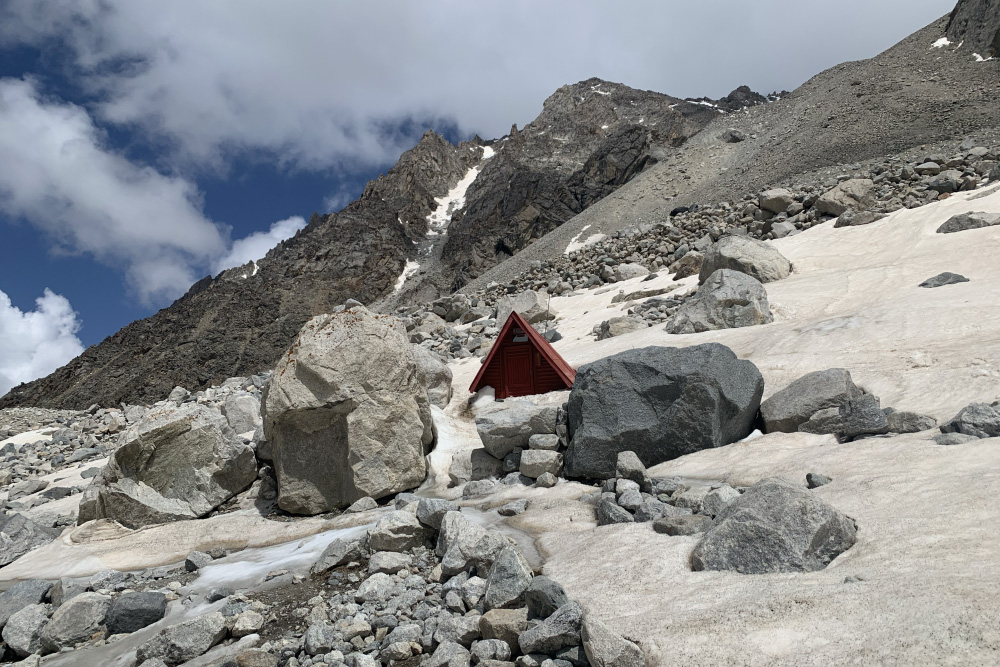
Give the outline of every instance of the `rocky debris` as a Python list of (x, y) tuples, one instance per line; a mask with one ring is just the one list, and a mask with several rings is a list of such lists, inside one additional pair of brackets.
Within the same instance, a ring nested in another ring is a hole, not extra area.
[(691, 250), (683, 255), (680, 259), (671, 264), (671, 268), (675, 271), (674, 276), (674, 280), (680, 280), (690, 276), (699, 274), (704, 263), (705, 255), (695, 250)]
[(111, 597), (94, 592), (87, 592), (73, 597), (55, 610), (48, 624), (43, 629), (40, 640), (43, 652), (47, 653), (59, 651), (64, 648), (71, 648), (78, 644), (86, 641), (96, 634), (104, 623), (112, 601)]
[(969, 282), (969, 279), (959, 274), (948, 272), (943, 272), (928, 279), (919, 284), (919, 287), (928, 288), (934, 288), (958, 283)]
[(874, 181), (867, 179), (849, 179), (838, 184), (830, 190), (822, 194), (815, 203), (815, 207), (822, 213), (835, 216), (839, 216), (850, 208), (857, 211), (865, 211), (873, 206), (876, 198)]
[(565, 457), (567, 475), (603, 479), (615, 475), (618, 452), (633, 451), (644, 465), (650, 466), (699, 450), (729, 444), (748, 435), (758, 410), (763, 389), (763, 378), (751, 362), (740, 360), (725, 346), (711, 343), (687, 348), (651, 347), (629, 350), (581, 367), (569, 397), (567, 409), (571, 441)]
[(977, 212), (971, 212), (954, 215), (941, 225), (936, 231), (943, 234), (952, 233), (992, 226), (1000, 225), (1000, 214), (995, 213)]
[(248, 393), (231, 394), (226, 398), (221, 407), (221, 412), (226, 418), (230, 426), (236, 434), (252, 432), (262, 425), (262, 421), (260, 413), (260, 402), (258, 398)]
[(596, 515), (597, 525), (602, 526), (620, 523), (631, 523), (635, 521), (633, 515), (627, 510), (619, 505), (614, 501), (602, 498), (597, 502)]
[(516, 516), (526, 511), (529, 505), (529, 501), (526, 499), (519, 499), (505, 504), (497, 509), (499, 516)]
[(840, 368), (835, 368), (822, 371), (815, 371), (799, 378), (761, 403), (760, 410), (767, 432), (795, 432), (814, 415), (818, 412), (830, 408), (838, 408), (848, 401), (860, 397), (863, 392), (854, 383), (848, 370)]
[(568, 597), (560, 584), (548, 576), (536, 576), (530, 583), (524, 595), (527, 608), (528, 617), (544, 619), (554, 614), (557, 610), (570, 602)]
[(541, 653), (548, 654), (553, 653), (563, 648), (581, 644), (580, 631), (583, 613), (580, 605), (574, 602), (569, 602), (558, 609), (543, 621), (520, 634), (518, 640), (521, 652), (525, 654)]
[(139, 647), (136, 652), (136, 658), (139, 664), (148, 659), (158, 658), (168, 665), (178, 665), (204, 654), (211, 648), (223, 640), (228, 632), (224, 615), (219, 612), (212, 612), (164, 629)]
[(345, 540), (338, 537), (326, 547), (311, 569), (312, 574), (319, 574), (361, 558), (366, 550), (362, 546), (359, 540)]
[(263, 395), (264, 435), (272, 447), (278, 486), (278, 507), (293, 514), (315, 514), (343, 507), (367, 495), (376, 499), (416, 487), (423, 481), (427, 467), (424, 457), (435, 438), (426, 389), (420, 381), (413, 352), (405, 338), (403, 325), (394, 317), (375, 314), (362, 307), (356, 306), (334, 314), (318, 316), (309, 321), (278, 365)]
[(527, 401), (520, 400), (493, 404), (479, 411), (476, 416), (476, 427), (485, 449), (492, 456), (501, 460), (517, 448), (527, 449), (530, 436), (537, 434), (551, 434), (556, 432), (556, 407), (544, 405), (535, 405)]
[(536, 479), (547, 473), (554, 475), (558, 475), (562, 471), (563, 463), (563, 455), (556, 451), (533, 449), (528, 449), (521, 453), (519, 470), (521, 474), (532, 479)]
[(738, 129), (733, 128), (729, 128), (720, 135), (721, 140), (727, 143), (739, 143), (746, 140), (746, 134)]
[(584, 618), (581, 628), (581, 637), (586, 657), (591, 667), (645, 667), (645, 657), (642, 650), (637, 644), (614, 633), (603, 623), (588, 613)]
[(620, 317), (615, 317), (600, 323), (595, 330), (597, 340), (603, 340), (614, 337), (645, 329), (649, 326), (644, 320), (630, 316), (622, 316)]
[(707, 250), (699, 274), (699, 282), (704, 283), (718, 270), (728, 269), (746, 274), (763, 283), (781, 280), (791, 273), (791, 263), (775, 248), (769, 244), (755, 239), (743, 236), (723, 236)]
[(488, 573), (485, 593), (483, 599), (484, 606), (486, 610), (501, 608), (520, 607), (524, 602), (525, 593), (532, 581), (533, 574), (529, 565), (516, 547), (508, 546), (501, 550), (495, 559)]
[[(943, 434), (961, 434), (977, 438), (1000, 437), (1000, 401), (991, 404), (981, 403), (973, 403), (965, 407), (953, 418), (939, 427)], [(946, 444), (954, 444), (950, 442)]]
[(652, 482), (648, 475), (645, 467), (637, 455), (633, 451), (627, 450), (618, 453), (616, 461), (615, 472), (615, 478), (629, 480), (635, 483), (643, 493), (648, 493), (652, 491)]
[(692, 564), (694, 570), (730, 570), (746, 574), (782, 572), (813, 571), (823, 569), (835, 558), (854, 544), (857, 529), (853, 521), (807, 490), (776, 477), (759, 481), (725, 508), (705, 534), (692, 553)]
[(37, 605), (45, 601), (52, 586), (51, 582), (35, 579), (18, 582), (0, 594), (0, 629), (4, 626), (9, 618), (21, 608), (31, 605)]
[(104, 517), (131, 528), (204, 516), (235, 495), (249, 487), (258, 476), (253, 448), (238, 440), (227, 422), (218, 411), (196, 404), (185, 404), (179, 407), (164, 406), (151, 410), (126, 430), (108, 464), (91, 482), (80, 503), (79, 523)]
[(411, 347), (417, 366), (417, 371), (426, 390), (428, 400), (433, 405), (443, 409), (448, 405), (452, 396), (452, 379), (453, 375), (451, 369), (439, 355), (419, 345), (412, 345)]
[(936, 435), (932, 438), (936, 444), (944, 446), (960, 445), (980, 439), (978, 437), (961, 433), (944, 433)]
[(796, 201), (794, 193), (786, 188), (774, 188), (761, 193), (758, 198), (758, 206), (762, 209), (770, 212), (774, 214), (784, 213)]
[(502, 297), (497, 303), (497, 312), (496, 321), (498, 326), (503, 326), (512, 312), (516, 312), (520, 315), (530, 324), (534, 324), (554, 319), (558, 315), (551, 308), (549, 303), (550, 297), (547, 293), (528, 290), (511, 297)]
[(750, 275), (729, 269), (719, 269), (709, 276), (693, 297), (684, 303), (667, 323), (666, 332), (674, 334), (699, 333), (712, 330), (753, 326), (772, 322), (773, 318), (763, 285)]
[(443, 517), (436, 547), (436, 553), (441, 559), (442, 572), (450, 576), (466, 570), (472, 565), (477, 571), (488, 572), (498, 554), (509, 544), (507, 539), (472, 522), (459, 512), (447, 512)]

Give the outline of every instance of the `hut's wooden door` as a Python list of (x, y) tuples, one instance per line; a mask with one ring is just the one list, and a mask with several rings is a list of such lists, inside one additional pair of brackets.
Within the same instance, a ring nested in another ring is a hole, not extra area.
[(504, 384), (504, 396), (521, 396), (534, 394), (534, 387), (532, 369), (532, 347), (528, 345), (514, 345), (503, 348)]

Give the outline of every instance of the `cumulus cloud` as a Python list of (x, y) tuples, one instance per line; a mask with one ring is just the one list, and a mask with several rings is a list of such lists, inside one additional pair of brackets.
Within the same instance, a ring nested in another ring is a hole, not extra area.
[[(539, 113), (542, 101), (559, 86), (594, 76), (680, 96), (721, 96), (742, 83), (763, 91), (792, 88), (824, 68), (845, 60), (869, 57), (950, 10), (955, 0), (843, 0), (837, 3), (793, 3), (777, 0), (686, 3), (640, 0), (624, 4), (589, 0), (509, 0), (498, 2), (379, 0), (351, 3), (310, 0), (276, 3), (266, 0), (175, 0), (153, 3), (118, 0), (7, 0), (0, 9), (0, 41), (38, 45), (56, 37), (75, 56), (71, 74), (100, 101), (95, 109), (102, 121), (139, 126), (171, 149), (174, 164), (224, 165), (229, 154), (265, 150), (285, 163), (304, 168), (391, 163), (433, 119), (452, 118), (463, 133), (494, 137), (504, 134), (513, 122), (522, 125)], [(837, 36), (816, 48), (816, 34)]]
[(215, 263), (213, 273), (215, 275), (226, 269), (239, 266), (262, 259), (268, 251), (283, 240), (290, 238), (307, 225), (306, 220), (300, 216), (294, 216), (274, 223), (267, 231), (254, 233), (235, 241), (229, 251)]
[(86, 110), (75, 105), (42, 99), (32, 81), (0, 79), (0, 185), (0, 210), (11, 217), (24, 219), (47, 232), (59, 251), (88, 254), (110, 265), (122, 267), (131, 285), (145, 303), (181, 295), (199, 276), (196, 268), (207, 265), (226, 250), (228, 230), (204, 217), (200, 208), (200, 193), (191, 182), (133, 163), (103, 146), (103, 137)]
[(0, 290), (0, 396), (6, 394), (13, 386), (47, 375), (80, 354), (84, 348), (76, 333), (81, 325), (68, 299), (46, 288), (42, 296), (37, 299), (35, 311), (24, 312), (13, 306), (7, 294)]

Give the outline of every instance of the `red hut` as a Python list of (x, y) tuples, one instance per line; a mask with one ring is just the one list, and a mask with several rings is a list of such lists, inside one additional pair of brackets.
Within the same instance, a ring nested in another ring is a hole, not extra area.
[(486, 386), (492, 386), (496, 391), (496, 398), (530, 395), (571, 388), (576, 372), (528, 322), (516, 312), (512, 312), (500, 331), (497, 339), (470, 387), (470, 392), (475, 392)]

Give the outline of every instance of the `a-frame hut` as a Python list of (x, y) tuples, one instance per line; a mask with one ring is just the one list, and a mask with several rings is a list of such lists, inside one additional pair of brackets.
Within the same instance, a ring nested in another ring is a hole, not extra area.
[(512, 312), (503, 326), (493, 346), (470, 387), (470, 392), (475, 392), (486, 386), (493, 386), (498, 399), (543, 393), (571, 388), (575, 377), (575, 371), (529, 323), (518, 313)]

